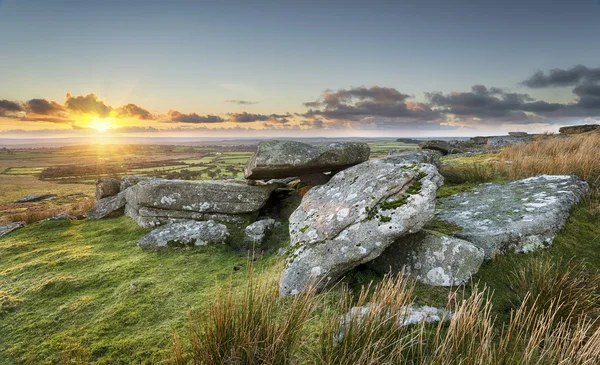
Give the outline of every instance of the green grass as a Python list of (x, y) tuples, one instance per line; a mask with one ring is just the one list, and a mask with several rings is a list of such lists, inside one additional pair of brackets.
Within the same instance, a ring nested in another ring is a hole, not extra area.
[[(81, 342), (96, 364), (150, 363), (153, 359), (158, 361), (168, 352), (171, 329), (182, 330), (187, 324), (186, 310), (206, 310), (218, 289), (230, 281), (236, 286), (242, 282), (247, 261), (245, 252), (233, 251), (227, 246), (153, 252), (143, 251), (136, 246), (136, 241), (146, 233), (126, 216), (107, 220), (76, 223), (62, 221), (32, 225), (0, 239), (0, 286), (8, 298), (1, 308), (7, 307), (0, 315), (0, 360), (0, 364), (23, 363), (48, 364), (57, 362), (65, 345), (72, 341)], [(271, 268), (274, 258), (266, 258), (264, 263)], [(234, 265), (243, 269), (234, 272)]]
[(10, 175), (36, 175), (41, 173), (44, 168), (42, 167), (33, 168), (29, 167), (11, 167), (13, 168), (8, 168), (4, 170), (3, 174)]

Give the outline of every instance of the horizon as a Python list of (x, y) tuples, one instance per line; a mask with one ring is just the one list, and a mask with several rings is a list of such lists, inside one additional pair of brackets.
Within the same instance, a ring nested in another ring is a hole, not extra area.
[(241, 1), (199, 2), (130, 2), (88, 3), (0, 0), (0, 40), (3, 52), (0, 56), (0, 139), (25, 138), (87, 138), (114, 139), (118, 137), (263, 138), (304, 137), (308, 138), (395, 137), (468, 137), (520, 131), (532, 133), (556, 132), (561, 126), (600, 122), (600, 47), (591, 47), (600, 35), (595, 23), (600, 13), (600, 2), (554, 3), (537, 0), (488, 3), (466, 0), (450, 3), (441, 0), (363, 3), (342, 1), (290, 3), (261, 0), (251, 4)]

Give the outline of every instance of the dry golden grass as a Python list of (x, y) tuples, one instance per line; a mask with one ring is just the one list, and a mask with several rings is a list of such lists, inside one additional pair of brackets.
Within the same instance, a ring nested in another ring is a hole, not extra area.
[(31, 203), (0, 204), (0, 224), (4, 224), (12, 222), (24, 221), (27, 224), (35, 222), (51, 217), (55, 216), (60, 213), (66, 213), (72, 215), (81, 215), (91, 208), (95, 205), (95, 199), (87, 197), (83, 197), (70, 202), (68, 201), (56, 204), (51, 201), (46, 201)]
[(563, 138), (549, 138), (541, 139), (531, 143), (506, 146), (499, 154), (501, 161), (499, 165), (499, 173), (510, 179), (515, 179), (546, 174), (574, 174), (591, 183), (598, 183), (600, 179), (600, 133), (590, 133)]

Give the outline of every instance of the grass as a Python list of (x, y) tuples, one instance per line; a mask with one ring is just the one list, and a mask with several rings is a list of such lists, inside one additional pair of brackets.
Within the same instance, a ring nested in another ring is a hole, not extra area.
[[(155, 252), (142, 251), (135, 244), (147, 231), (139, 228), (130, 218), (121, 217), (107, 220), (77, 222), (57, 221), (31, 225), (0, 239), (0, 287), (2, 291), (2, 313), (0, 317), (0, 359), (0, 363), (50, 364), (59, 362), (66, 344), (85, 341), (86, 355), (97, 364), (151, 363), (163, 359), (169, 351), (169, 334), (173, 329), (182, 330), (187, 326), (186, 310), (206, 311), (225, 282), (237, 287), (245, 283), (247, 253), (223, 247), (209, 247), (190, 250), (174, 250)], [(264, 275), (272, 274), (278, 257), (270, 257), (261, 262), (258, 268), (267, 268)], [(235, 272), (234, 267), (242, 268)]]

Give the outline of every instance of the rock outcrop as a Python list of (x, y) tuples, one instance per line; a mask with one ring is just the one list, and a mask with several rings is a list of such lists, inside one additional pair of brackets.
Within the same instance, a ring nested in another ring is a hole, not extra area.
[(86, 212), (86, 218), (95, 220), (104, 218), (111, 214), (116, 212), (123, 211), (125, 207), (126, 203), (126, 199), (125, 192), (121, 192), (116, 195), (104, 198), (97, 201), (95, 206), (91, 209)]
[(143, 181), (125, 190), (127, 205), (125, 213), (136, 220), (141, 227), (150, 228), (162, 223), (177, 220), (207, 220), (211, 219), (230, 222), (239, 221), (242, 215), (255, 213), (266, 204), (273, 188), (269, 186), (251, 186), (244, 184), (210, 181), (192, 181), (153, 179)]
[(324, 172), (336, 172), (368, 160), (370, 152), (370, 148), (366, 143), (350, 142), (332, 143), (325, 146), (316, 146), (294, 141), (280, 141), (272, 140), (260, 142), (257, 151), (248, 161), (244, 169), (245, 177), (254, 180), (275, 179)]
[(96, 190), (95, 197), (96, 195), (96, 200), (100, 200), (104, 198), (113, 196), (117, 194), (122, 190), (120, 188), (121, 184), (121, 180), (114, 178), (99, 178), (96, 183)]
[(277, 222), (273, 219), (270, 218), (257, 221), (247, 226), (245, 229), (246, 240), (251, 243), (257, 245), (261, 246), (268, 235), (274, 227)]
[(566, 135), (575, 134), (579, 134), (588, 132), (596, 130), (600, 130), (600, 124), (586, 124), (588, 125), (584, 125), (568, 126), (559, 128), (559, 133), (562, 134)]
[(382, 159), (365, 162), (338, 173), (327, 184), (310, 189), (290, 218), (290, 231), (291, 245), (290, 254), (280, 280), (280, 295), (293, 295), (300, 292), (313, 281), (317, 279), (319, 288), (325, 286), (328, 281), (335, 280), (351, 269), (375, 258), (397, 239), (407, 234), (417, 232), (434, 216), (436, 191), (443, 179), (434, 166), (430, 164), (410, 165), (400, 156), (390, 156)]
[(151, 249), (171, 247), (183, 247), (204, 246), (214, 244), (222, 244), (228, 242), (229, 234), (226, 226), (210, 220), (201, 222), (195, 221), (186, 221), (169, 223), (154, 230), (142, 238), (138, 242), (138, 246), (145, 249)]
[(484, 254), (483, 250), (464, 240), (426, 231), (420, 232), (402, 237), (391, 245), (376, 259), (367, 264), (370, 268), (382, 274), (389, 273), (401, 273), (404, 269), (404, 274), (413, 276), (418, 280), (428, 285), (441, 286), (450, 286), (466, 284), (479, 269), (484, 259)]
[(500, 253), (510, 250), (517, 252), (530, 252), (550, 245), (556, 235), (564, 226), (568, 218), (571, 207), (578, 202), (588, 188), (588, 184), (574, 176), (541, 175), (539, 176), (510, 182), (481, 184), (471, 191), (440, 199), (437, 215), (439, 219), (458, 226), (463, 229), (455, 235), (472, 243), (483, 250), (486, 259), (490, 259)]
[(1, 237), (13, 231), (23, 227), (25, 226), (25, 222), (11, 222), (13, 223), (3, 224), (5, 225), (0, 225), (0, 237)]
[(18, 199), (17, 198), (16, 203), (36, 202), (51, 199), (57, 198), (59, 196), (55, 194), (32, 194)]

